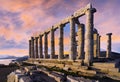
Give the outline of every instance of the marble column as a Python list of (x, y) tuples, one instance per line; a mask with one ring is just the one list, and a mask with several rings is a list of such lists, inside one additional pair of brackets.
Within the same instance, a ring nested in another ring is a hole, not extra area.
[(64, 25), (60, 25), (59, 28), (59, 34), (60, 32), (59, 41), (59, 51), (58, 58), (59, 60), (64, 58)]
[(33, 57), (31, 55), (31, 40), (29, 40), (29, 58)]
[(35, 52), (36, 58), (39, 58), (38, 53), (38, 37), (35, 37)]
[(98, 33), (96, 29), (94, 27), (94, 32), (93, 37), (94, 43), (92, 44), (94, 44), (93, 48), (94, 46), (93, 50), (94, 58), (97, 58), (98, 56), (97, 51), (98, 53)]
[(108, 36), (107, 45), (106, 57), (109, 58), (111, 57), (111, 48), (112, 50), (111, 45), (111, 39), (112, 33), (107, 33), (109, 34), (105, 34)]
[(86, 13), (86, 26), (85, 39), (85, 57), (84, 64), (88, 66), (92, 65), (93, 55), (93, 26), (94, 28), (93, 22), (94, 16), (94, 12), (96, 12), (96, 10), (94, 7), (93, 9), (90, 3), (89, 8), (86, 12), (85, 15)]
[(78, 26), (78, 54), (77, 59), (84, 59), (84, 36), (85, 28), (84, 24), (77, 24)]
[(53, 26), (50, 33), (51, 33), (51, 52), (50, 59), (53, 59), (55, 55), (55, 46), (54, 35), (54, 31)]
[(97, 54), (99, 58), (100, 56), (100, 39), (101, 37), (98, 33), (98, 49)]
[(44, 57), (45, 59), (48, 58), (48, 33), (45, 32), (44, 35)]
[(70, 24), (70, 50), (69, 59), (71, 60), (75, 60), (76, 58), (76, 48), (77, 50), (76, 45), (76, 38), (75, 25), (75, 19), (73, 18), (71, 18), (70, 22), (69, 20)]
[(41, 33), (39, 36), (39, 48), (40, 58), (43, 58), (43, 48), (42, 39), (43, 35)]
[(34, 37), (31, 37), (31, 57), (34, 58), (35, 58), (34, 53)]

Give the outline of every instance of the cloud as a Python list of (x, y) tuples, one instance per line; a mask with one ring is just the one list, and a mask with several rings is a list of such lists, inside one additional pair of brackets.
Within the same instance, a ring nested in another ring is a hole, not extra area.
[[(86, 6), (90, 1), (97, 10), (97, 11), (95, 14), (95, 19), (94, 24), (95, 28), (97, 28), (100, 34), (101, 36), (102, 34), (101, 42), (107, 44), (105, 43), (107, 39), (105, 34), (109, 32), (112, 32), (113, 34), (113, 39), (112, 39), (114, 44), (113, 45), (113, 46), (117, 45), (114, 43), (119, 43), (120, 41), (120, 37), (119, 33), (120, 27), (119, 29), (120, 25), (119, 19), (120, 21), (119, 13), (120, 15), (119, 5), (119, 1), (107, 0), (99, 0), (101, 1), (93, 0), (49, 0), (0, 0), (0, 38), (1, 44), (0, 42), (1, 47), (0, 47), (2, 50), (0, 51), (5, 53), (4, 54), (10, 53), (10, 51), (15, 49), (16, 55), (20, 48), (20, 50), (27, 50), (22, 54), (28, 54), (27, 49), (28, 51), (28, 41), (32, 35), (38, 35), (43, 32), (49, 28), (53, 27), (51, 26), (59, 22), (64, 18), (73, 14), (73, 12), (85, 6)], [(67, 24), (65, 28), (65, 38), (64, 43), (66, 47), (65, 48), (67, 51), (69, 44), (69, 25)], [(56, 31), (56, 38), (55, 45), (58, 46), (59, 41), (58, 37), (59, 37), (58, 31)], [(83, 21), (85, 21), (85, 17), (83, 17)], [(15, 53), (11, 52), (11, 54), (15, 54)], [(50, 34), (49, 36), (49, 41), (50, 39)], [(104, 48), (105, 48), (105, 46), (101, 46)], [(50, 45), (50, 41), (48, 44)], [(114, 49), (116, 50), (115, 46)], [(6, 53), (5, 51), (6, 48)], [(116, 10), (117, 8), (117, 12)]]
[(0, 50), (0, 55), (8, 55), (19, 56), (23, 56), (28, 55), (28, 50), (26, 49), (22, 49), (12, 48), (10, 49), (4, 49)]

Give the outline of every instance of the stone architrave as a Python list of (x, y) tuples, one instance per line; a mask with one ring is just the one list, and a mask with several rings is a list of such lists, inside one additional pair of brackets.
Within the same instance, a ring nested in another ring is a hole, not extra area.
[(54, 31), (53, 26), (50, 33), (51, 33), (51, 52), (50, 59), (53, 59), (55, 55), (55, 43), (54, 39), (55, 41), (54, 35)]
[(59, 41), (59, 51), (58, 58), (59, 60), (64, 58), (64, 25), (60, 25), (59, 28), (59, 34), (60, 32)]
[(106, 35), (108, 36), (107, 45), (106, 58), (110, 58), (111, 56), (111, 48), (112, 50), (111, 43), (111, 39), (112, 33), (107, 33)]
[(39, 58), (38, 53), (38, 37), (35, 37), (35, 52), (36, 58)]
[(76, 50), (77, 52), (76, 48), (77, 50), (76, 45), (76, 38), (75, 25), (75, 19), (71, 17), (70, 21), (69, 19), (70, 25), (70, 50), (69, 59), (71, 60), (75, 60), (76, 58)]
[(43, 58), (43, 48), (42, 39), (43, 35), (41, 33), (39, 36), (39, 48), (40, 58)]
[(32, 58), (31, 53), (31, 40), (29, 40), (29, 58)]
[(33, 55), (35, 55), (34, 52), (34, 37), (31, 37), (31, 57), (34, 58), (36, 57)]
[(93, 26), (94, 28), (93, 22), (94, 16), (94, 12), (96, 12), (96, 9), (91, 7), (93, 6), (91, 5), (90, 3), (89, 8), (86, 12), (85, 15), (86, 13), (86, 26), (85, 39), (85, 57), (84, 64), (88, 66), (92, 65), (93, 57)]

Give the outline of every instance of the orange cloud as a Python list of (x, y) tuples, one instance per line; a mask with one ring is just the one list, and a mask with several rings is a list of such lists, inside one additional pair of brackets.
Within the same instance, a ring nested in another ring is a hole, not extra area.
[(10, 48), (12, 49), (6, 49), (8, 50), (4, 49), (0, 50), (0, 54), (4, 55), (8, 55), (19, 56), (23, 56), (28, 55), (28, 50), (26, 49), (16, 49)]
[[(112, 35), (112, 41), (113, 43), (117, 43), (120, 42), (120, 36), (114, 35)], [(108, 38), (107, 35), (105, 35), (101, 37), (101, 42), (107, 42)]]

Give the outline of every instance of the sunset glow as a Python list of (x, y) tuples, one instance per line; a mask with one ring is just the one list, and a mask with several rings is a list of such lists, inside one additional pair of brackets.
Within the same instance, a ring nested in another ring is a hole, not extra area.
[[(98, 31), (102, 37), (101, 38), (101, 49), (106, 50), (106, 46), (107, 40), (106, 33), (110, 33), (111, 32), (113, 33), (112, 40), (112, 51), (120, 52), (120, 11), (119, 6), (120, 0), (0, 0), (0, 55), (8, 55), (21, 56), (28, 55), (28, 46), (29, 48), (28, 42), (30, 41), (28, 41), (32, 35), (36, 35), (46, 30), (56, 23), (57, 23), (64, 18), (73, 14), (73, 12), (85, 6), (89, 3), (92, 3), (93, 7), (95, 7), (97, 10), (96, 14), (95, 12), (94, 23), (94, 27), (98, 29)], [(69, 25), (65, 27), (65, 31), (64, 40), (65, 47), (64, 49), (66, 50), (65, 53), (68, 53), (69, 49), (69, 30)], [(56, 37), (55, 35), (56, 41), (55, 40), (56, 49), (56, 53), (58, 53), (58, 43), (59, 33), (58, 35), (56, 31)], [(50, 48), (50, 41), (49, 44), (49, 50)], [(49, 38), (50, 40), (50, 35)]]

